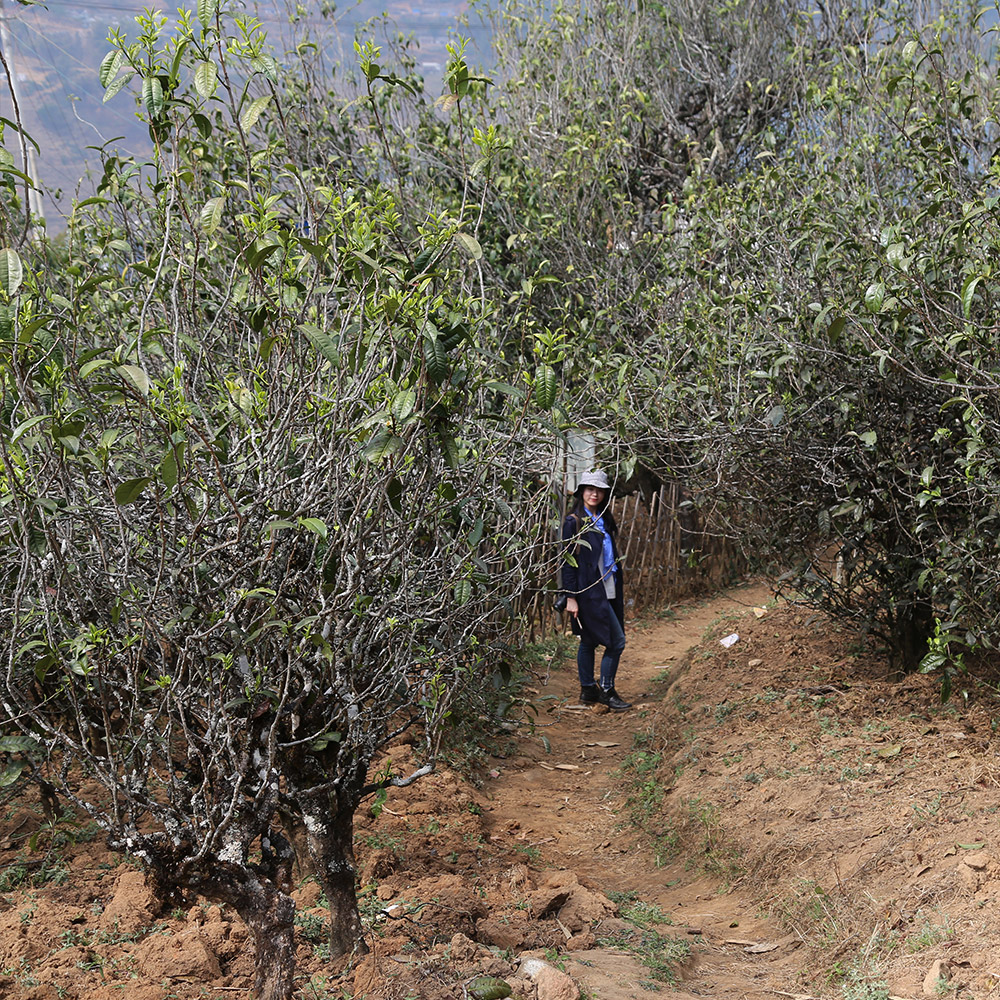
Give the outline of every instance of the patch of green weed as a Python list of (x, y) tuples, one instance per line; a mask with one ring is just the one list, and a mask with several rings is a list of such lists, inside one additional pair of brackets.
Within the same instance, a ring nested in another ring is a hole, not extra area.
[(367, 835), (363, 839), (363, 843), (368, 847), (372, 849), (387, 849), (397, 857), (402, 857), (404, 850), (404, 841), (400, 838), (377, 831)]
[(841, 736), (845, 735), (841, 722), (838, 718), (831, 716), (819, 716), (818, 723), (821, 733), (828, 735)]
[(864, 777), (874, 772), (875, 770), (874, 766), (868, 763), (860, 762), (857, 767), (845, 766), (842, 770), (840, 776), (840, 782), (849, 781)]
[(544, 950), (545, 960), (560, 970), (565, 973), (566, 971), (565, 961), (556, 949), (549, 947)]
[(720, 724), (730, 715), (737, 710), (739, 706), (737, 702), (732, 702), (727, 700), (717, 705), (713, 712), (713, 718), (716, 725)]
[(644, 829), (664, 800), (665, 790), (657, 775), (658, 770), (663, 761), (663, 752), (649, 749), (652, 734), (647, 732), (634, 734), (633, 743), (636, 748), (625, 757), (616, 775), (625, 780), (626, 794), (626, 807), (631, 823)]
[(624, 929), (599, 940), (599, 945), (619, 948), (632, 954), (650, 971), (651, 979), (657, 982), (674, 985), (678, 982), (677, 967), (691, 954), (691, 946), (686, 939), (669, 937), (649, 928)]
[(932, 923), (922, 912), (917, 915), (921, 917), (921, 924), (919, 928), (905, 939), (904, 947), (907, 952), (915, 953), (954, 937), (955, 931), (946, 920), (942, 923)]
[(639, 900), (634, 900), (619, 906), (621, 918), (644, 930), (652, 925), (673, 925), (674, 921), (658, 904)]
[(43, 858), (38, 860), (29, 859), (22, 854), (15, 861), (0, 872), (0, 893), (5, 893), (24, 888), (38, 888), (46, 884), (61, 885), (69, 878), (69, 870), (65, 866), (60, 855), (52, 851)]
[(302, 989), (302, 995), (305, 1000), (349, 1000), (350, 994), (335, 988), (332, 984), (334, 980), (325, 974), (317, 974), (312, 976)]
[(321, 914), (297, 911), (294, 920), (295, 925), (303, 939), (314, 945), (328, 943), (329, 935), (328, 923)]
[(855, 968), (847, 971), (844, 980), (841, 984), (841, 995), (844, 1000), (889, 1000), (889, 992), (887, 983), (885, 979), (866, 976), (861, 970)]
[(621, 780), (625, 793), (624, 809), (631, 824), (645, 833), (653, 844), (655, 861), (658, 866), (663, 866), (676, 851), (677, 835), (668, 819), (662, 815), (662, 804), (667, 790), (658, 773), (663, 761), (663, 751), (652, 749), (654, 737), (653, 731), (636, 732), (633, 737), (633, 749), (624, 759), (614, 775)]

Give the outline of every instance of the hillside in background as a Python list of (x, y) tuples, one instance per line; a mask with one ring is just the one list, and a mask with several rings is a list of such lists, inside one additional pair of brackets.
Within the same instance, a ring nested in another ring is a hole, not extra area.
[[(0, 16), (6, 17), (21, 110), (27, 129), (39, 146), (37, 169), (45, 189), (46, 223), (51, 234), (61, 231), (73, 196), (85, 197), (92, 193), (92, 173), (100, 173), (99, 148), (106, 145), (138, 160), (149, 154), (148, 128), (134, 114), (135, 108), (124, 94), (105, 104), (98, 76), (98, 65), (108, 49), (109, 27), (118, 25), (130, 36), (135, 34), (132, 18), (143, 5), (137, 2), (56, 2), (43, 6), (0, 5)], [(468, 7), (464, 0), (430, 0), (414, 3), (363, 0), (325, 18), (316, 13), (297, 18), (293, 27), (282, 7), (246, 4), (264, 24), (276, 53), (285, 51), (308, 35), (322, 45), (330, 62), (351, 65), (355, 30), (385, 12), (388, 27), (374, 27), (374, 32), (401, 31), (413, 37), (418, 68), (432, 86), (447, 59), (445, 46)], [(477, 45), (476, 59), (486, 59), (489, 31), (480, 23), (462, 29)], [(10, 98), (5, 87), (0, 89), (0, 115), (13, 120)], [(21, 165), (15, 136), (9, 131), (3, 143)]]

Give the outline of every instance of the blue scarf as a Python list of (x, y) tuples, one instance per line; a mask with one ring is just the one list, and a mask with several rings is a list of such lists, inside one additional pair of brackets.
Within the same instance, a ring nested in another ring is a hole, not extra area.
[(605, 572), (613, 575), (617, 570), (617, 566), (614, 560), (614, 556), (612, 542), (610, 534), (605, 529), (603, 516), (596, 516), (592, 514), (585, 508), (587, 514), (597, 528), (601, 531), (603, 538), (603, 556), (602, 565)]

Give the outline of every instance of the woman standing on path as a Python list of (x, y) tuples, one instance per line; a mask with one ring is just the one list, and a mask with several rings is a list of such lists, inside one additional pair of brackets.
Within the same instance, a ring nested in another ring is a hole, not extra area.
[[(623, 578), (615, 542), (618, 527), (610, 510), (610, 484), (602, 470), (581, 476), (575, 495), (575, 502), (561, 527), (566, 557), (562, 569), (563, 592), (567, 595), (566, 609), (574, 619), (574, 630), (581, 638), (577, 659), (582, 703), (587, 704), (604, 704), (614, 711), (624, 711), (632, 707), (615, 691), (615, 679), (620, 658), (625, 647), (624, 622)], [(598, 645), (605, 648), (601, 663), (599, 685), (595, 681), (595, 652)]]

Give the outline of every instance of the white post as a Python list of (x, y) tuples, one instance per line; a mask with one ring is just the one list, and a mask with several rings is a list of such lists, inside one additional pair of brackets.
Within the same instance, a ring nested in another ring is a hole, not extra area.
[[(40, 192), (34, 185), (37, 175), (34, 148), (25, 135), (21, 134), (21, 146), (23, 158), (23, 172), (31, 179), (31, 183), (26, 185), (26, 203), (25, 208), (28, 214), (28, 224), (26, 228), (26, 235), (29, 240), (34, 236), (34, 219), (44, 221), (43, 209)], [(6, 60), (13, 104), (17, 111), (14, 116), (23, 130), (23, 119), (20, 113), (20, 102), (17, 90), (17, 75), (15, 67), (12, 41), (2, 0), (0, 0), (0, 48)]]

